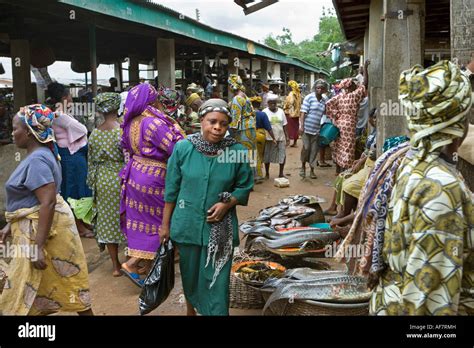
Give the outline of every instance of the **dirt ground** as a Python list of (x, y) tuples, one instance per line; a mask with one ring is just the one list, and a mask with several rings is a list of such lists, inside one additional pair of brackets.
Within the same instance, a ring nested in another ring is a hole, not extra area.
[[(100, 253), (95, 240), (91, 239), (82, 239), (88, 262), (90, 273), (90, 287), (92, 295), (93, 310), (96, 315), (138, 315), (138, 297), (141, 291), (127, 277), (112, 277), (112, 267), (106, 251)], [(290, 188), (278, 188), (273, 185), (273, 180), (278, 174), (278, 164), (271, 165), (270, 174), (270, 179), (261, 184), (255, 186), (250, 198), (248, 207), (238, 206), (238, 212), (239, 222), (257, 215), (259, 210), (277, 203), (280, 199), (290, 195), (299, 194), (316, 195), (326, 199), (328, 203), (322, 204), (322, 208), (327, 209), (334, 190), (329, 186), (335, 175), (335, 167), (327, 168), (317, 168), (316, 173), (319, 179), (311, 179), (307, 178), (302, 180), (299, 176), (299, 169), (301, 165), (299, 159), (301, 147), (300, 142), (297, 148), (287, 148), (287, 163), (284, 171), (290, 181)], [(167, 300), (149, 315), (185, 315), (185, 306), (178, 264), (176, 264), (176, 278), (175, 287)], [(230, 308), (230, 315), (261, 315), (261, 310), (244, 310)], [(121, 260), (125, 259), (122, 254)]]

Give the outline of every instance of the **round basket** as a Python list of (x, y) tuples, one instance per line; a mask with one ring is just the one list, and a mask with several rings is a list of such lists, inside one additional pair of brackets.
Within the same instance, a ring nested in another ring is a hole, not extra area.
[(258, 289), (246, 284), (232, 273), (230, 277), (229, 296), (230, 308), (249, 309), (262, 309), (265, 303), (263, 299), (262, 295)]
[[(275, 316), (279, 315), (288, 316), (367, 316), (369, 313), (369, 302), (357, 303), (332, 303), (310, 300), (298, 300), (290, 301), (286, 299), (282, 299), (274, 302), (269, 306), (263, 314), (266, 316)], [(265, 302), (266, 302), (273, 292), (273, 289), (260, 289), (261, 295)]]
[[(290, 316), (367, 316), (369, 313), (369, 302), (345, 304), (347, 303), (332, 303), (309, 300), (300, 300), (296, 299), (291, 302), (286, 299), (282, 299), (274, 302), (270, 306), (264, 313), (265, 316), (273, 316), (277, 315)], [(274, 290), (264, 289), (260, 291), (262, 296), (265, 302), (266, 302)]]
[(243, 266), (252, 264), (258, 262), (262, 262), (267, 264), (271, 267), (277, 269), (286, 270), (284, 267), (276, 263), (272, 262), (257, 260), (253, 260), (251, 261), (247, 261), (235, 263), (232, 267), (231, 271), (229, 292), (230, 306), (231, 308), (250, 309), (262, 309), (265, 303), (259, 288), (250, 285), (246, 283), (241, 279), (235, 275), (236, 271)]

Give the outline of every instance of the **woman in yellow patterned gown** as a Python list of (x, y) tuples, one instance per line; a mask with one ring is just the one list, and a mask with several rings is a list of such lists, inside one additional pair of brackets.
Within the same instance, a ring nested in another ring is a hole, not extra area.
[(249, 150), (249, 154), (251, 157), (256, 149), (256, 127), (255, 112), (251, 103), (250, 99), (246, 96), (245, 91), (241, 78), (237, 75), (231, 74), (228, 80), (228, 82), (234, 94), (231, 104), (231, 109), (232, 121), (230, 124), (229, 130), (234, 138)]
[(467, 135), (467, 117), (472, 101), (470, 81), (454, 63), (442, 61), (424, 71), (419, 65), (401, 74), (399, 99), (407, 111), (408, 127), (411, 133), (411, 148), (399, 168), (388, 208), (382, 255), (385, 268), (381, 273), (370, 304), (370, 313), (377, 315), (457, 315), (474, 314), (474, 216), (473, 197), (456, 168), (456, 152)]

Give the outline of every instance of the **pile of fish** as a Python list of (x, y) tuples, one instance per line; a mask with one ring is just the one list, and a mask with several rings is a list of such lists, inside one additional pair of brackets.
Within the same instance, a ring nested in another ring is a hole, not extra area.
[(255, 227), (262, 226), (266, 226), (278, 229), (296, 227), (302, 226), (301, 220), (314, 214), (316, 210), (312, 208), (301, 205), (296, 205), (281, 204), (261, 210), (259, 216), (253, 220), (245, 221), (240, 227), (241, 231), (244, 233)]
[(252, 264), (243, 266), (236, 270), (235, 275), (245, 282), (250, 283), (253, 285), (262, 285), (266, 280), (270, 278), (275, 279), (282, 277), (284, 272), (280, 269), (275, 269), (271, 267), (266, 263), (262, 262), (257, 262)]
[(253, 237), (247, 245), (248, 249), (260, 246), (273, 253), (279, 254), (283, 253), (281, 249), (296, 248), (297, 254), (303, 254), (311, 250), (322, 250), (326, 245), (330, 245), (334, 242), (340, 239), (339, 233), (330, 230), (312, 227), (303, 227), (279, 230), (280, 231), (268, 226), (255, 226), (244, 232), (247, 236)]
[[(327, 245), (332, 243), (340, 238), (340, 236), (337, 232), (327, 231), (315, 228), (307, 228), (305, 229), (287, 231), (290, 233), (282, 233), (283, 235), (274, 239), (270, 239), (264, 236), (258, 237), (253, 240), (251, 244), (261, 244), (268, 250), (286, 248), (298, 248), (301, 250), (315, 250), (324, 248)], [(277, 236), (280, 233), (276, 232)]]
[[(264, 313), (275, 301), (282, 300), (311, 300), (323, 302), (340, 303), (363, 303), (368, 302), (371, 296), (371, 292), (367, 287), (367, 280), (363, 277), (349, 275), (345, 272), (341, 271), (318, 271), (307, 268), (299, 268), (288, 270), (284, 273), (282, 278), (270, 278), (263, 285), (262, 290), (274, 291), (268, 299), (263, 310)], [(284, 313), (274, 313), (281, 316)], [(272, 311), (279, 307), (272, 308)]]

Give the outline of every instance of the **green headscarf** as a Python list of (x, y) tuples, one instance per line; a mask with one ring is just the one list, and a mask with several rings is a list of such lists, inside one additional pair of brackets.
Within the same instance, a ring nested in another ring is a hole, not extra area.
[(96, 103), (97, 110), (102, 113), (108, 113), (113, 111), (117, 111), (120, 108), (121, 98), (120, 94), (111, 92), (104, 92), (106, 93), (102, 93), (98, 94), (94, 99), (95, 104)]

